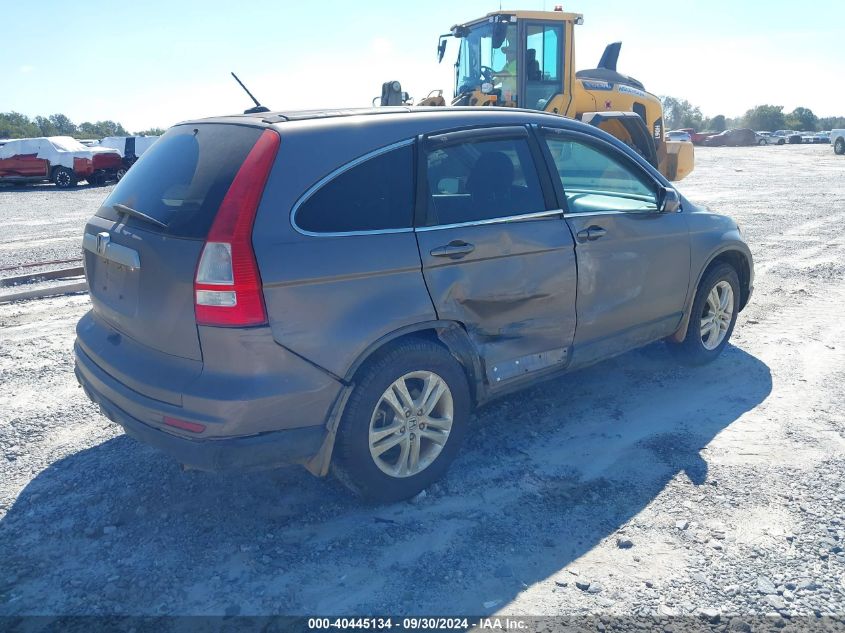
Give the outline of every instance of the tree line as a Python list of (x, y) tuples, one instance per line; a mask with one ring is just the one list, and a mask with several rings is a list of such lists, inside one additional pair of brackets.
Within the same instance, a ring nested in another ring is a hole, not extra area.
[(699, 107), (695, 106), (688, 101), (664, 95), (661, 99), (666, 129), (692, 128), (698, 131), (707, 131), (720, 132), (726, 129), (737, 128), (746, 128), (773, 131), (785, 129), (800, 131), (818, 131), (845, 128), (845, 116), (818, 118), (809, 108), (799, 107), (786, 114), (783, 106), (769, 105), (760, 105), (750, 109), (742, 116), (730, 118), (720, 114), (711, 118), (704, 116)]
[(160, 128), (152, 128), (131, 134), (118, 122), (108, 120), (75, 124), (65, 114), (54, 114), (46, 117), (37, 115), (33, 120), (23, 114), (15, 112), (0, 113), (0, 138), (12, 139), (17, 138), (26, 138), (46, 136), (69, 136), (80, 139), (99, 139), (109, 136), (146, 136), (163, 134), (164, 130)]

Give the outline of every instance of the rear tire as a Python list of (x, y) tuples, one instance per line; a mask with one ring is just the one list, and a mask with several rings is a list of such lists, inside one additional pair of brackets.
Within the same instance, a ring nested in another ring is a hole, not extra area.
[(422, 339), (411, 339), (379, 353), (359, 371), (354, 390), (348, 401), (339, 426), (332, 471), (340, 481), (354, 492), (367, 498), (383, 502), (391, 502), (412, 497), (443, 476), (458, 450), (466, 432), (470, 409), (470, 391), (463, 368), (442, 345)]
[(120, 167), (116, 172), (115, 177), (117, 182), (120, 182), (125, 175), (126, 175), (127, 169), (128, 168)]
[(69, 188), (74, 187), (78, 184), (78, 179), (75, 173), (71, 169), (64, 167), (59, 167), (55, 169), (53, 176), (53, 181), (57, 188)]
[(690, 320), (685, 338), (679, 343), (672, 340), (667, 341), (670, 349), (683, 363), (691, 365), (702, 365), (713, 361), (719, 356), (729, 340), (736, 322), (741, 297), (738, 275), (732, 266), (723, 263), (717, 265), (705, 274), (700, 283), (692, 306)]
[(834, 150), (835, 154), (840, 155), (845, 154), (845, 138), (841, 137), (838, 137), (834, 145)]

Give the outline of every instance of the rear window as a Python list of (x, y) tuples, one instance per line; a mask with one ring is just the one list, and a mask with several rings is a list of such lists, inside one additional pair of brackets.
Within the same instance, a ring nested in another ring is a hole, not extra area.
[(117, 221), (119, 215), (111, 205), (122, 204), (166, 224), (166, 228), (130, 216), (127, 221), (129, 225), (178, 237), (193, 238), (205, 238), (221, 203), (239, 168), (262, 132), (260, 128), (221, 124), (179, 125), (172, 128), (135, 163), (104, 202), (97, 215)]

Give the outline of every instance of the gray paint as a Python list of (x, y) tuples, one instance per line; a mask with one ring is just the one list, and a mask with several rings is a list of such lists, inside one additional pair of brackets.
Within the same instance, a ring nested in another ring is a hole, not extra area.
[[(576, 271), (572, 237), (560, 213), (556, 217), (419, 231), (418, 238), (426, 282), (440, 319), (463, 323), (487, 368), (530, 354), (570, 348), (575, 330)], [(475, 250), (460, 259), (432, 256), (431, 251), (455, 241), (473, 244)]]
[(606, 231), (605, 235), (594, 241), (578, 239), (575, 247), (578, 263), (578, 323), (575, 341), (574, 364), (586, 363), (671, 334), (680, 324), (689, 288), (690, 250), (686, 215), (682, 213), (645, 212), (641, 213), (571, 214), (566, 219), (575, 235), (589, 227), (600, 227)]
[(137, 253), (140, 265), (134, 269), (84, 249), (85, 267), (94, 312), (119, 332), (150, 348), (173, 356), (201, 361), (202, 357), (194, 315), (193, 281), (197, 263), (204, 241), (174, 238), (128, 226), (121, 222), (93, 216), (84, 229), (87, 234), (109, 233), (110, 245), (122, 246)]
[[(281, 147), (258, 211), (253, 235), (270, 325), (248, 329), (197, 327), (193, 312), (193, 277), (203, 242), (164, 237), (94, 217), (85, 229), (93, 235), (107, 230), (113, 243), (139, 253), (136, 270), (104, 260), (89, 249), (84, 255), (94, 309), (80, 321), (77, 332), (77, 374), (89, 395), (138, 423), (161, 429), (164, 414), (210, 425), (203, 438), (257, 436), (281, 429), (331, 426), (342, 413), (343, 396), (356, 368), (384, 343), (404, 333), (432, 327), (471, 371), (477, 403), (531, 382), (672, 334), (689, 310), (696, 285), (711, 260), (727, 248), (752, 258), (733, 221), (683, 201), (680, 213), (559, 215), (361, 235), (319, 236), (300, 233), (291, 224), (291, 210), (315, 184), (353, 160), (389, 145), (416, 139), (418, 135), (486, 125), (543, 125), (568, 129), (604, 141), (636, 163), (660, 185), (672, 186), (628, 147), (602, 131), (554, 115), (511, 109), (393, 109), (383, 112), (314, 118), (262, 115), (208, 120), (248, 126), (272, 126), (281, 135)], [(474, 251), (460, 259), (433, 257), (430, 252), (455, 240), (473, 243)], [(601, 225), (607, 234), (596, 242), (576, 243), (572, 235), (591, 225)], [(164, 427), (167, 434), (187, 436), (186, 432)], [(508, 378), (497, 385), (499, 369)]]

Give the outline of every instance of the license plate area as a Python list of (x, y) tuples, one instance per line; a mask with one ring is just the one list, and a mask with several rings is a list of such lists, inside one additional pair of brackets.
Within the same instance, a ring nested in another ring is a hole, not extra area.
[(119, 313), (129, 316), (136, 316), (138, 301), (140, 270), (129, 267), (109, 260), (102, 257), (96, 257), (95, 272), (93, 282), (89, 281), (91, 290), (102, 303)]

